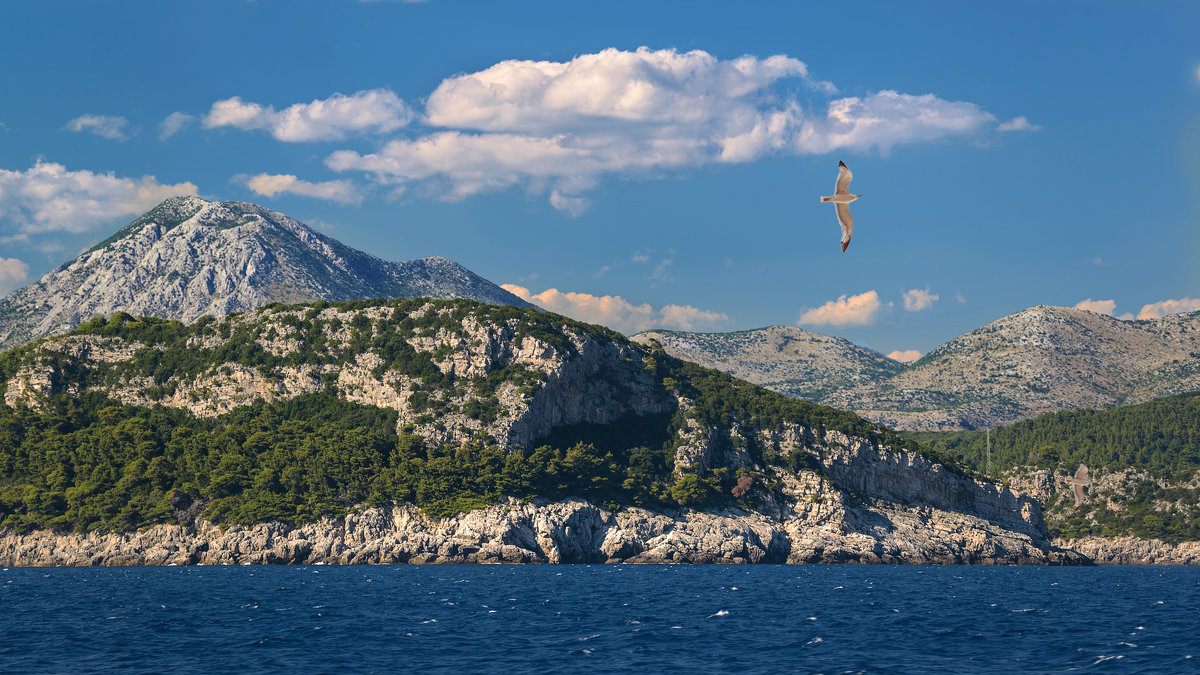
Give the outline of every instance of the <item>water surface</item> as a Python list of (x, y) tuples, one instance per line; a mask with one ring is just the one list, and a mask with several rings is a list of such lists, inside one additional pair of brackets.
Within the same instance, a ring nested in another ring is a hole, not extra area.
[(580, 669), (590, 673), (644, 671), (673, 672), (927, 673), (932, 672), (1200, 672), (1200, 569), (1111, 567), (1091, 568), (862, 566), (481, 566), (386, 566), (75, 568), (10, 568), (0, 571), (0, 669), (7, 673), (116, 672), (175, 673), (254, 672), (538, 672)]

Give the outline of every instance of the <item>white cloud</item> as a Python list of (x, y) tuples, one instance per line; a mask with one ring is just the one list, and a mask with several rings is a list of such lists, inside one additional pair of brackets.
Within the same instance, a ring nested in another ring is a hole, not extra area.
[(1135, 317), (1131, 312), (1127, 312), (1115, 317), (1119, 320), (1126, 321), (1131, 321), (1135, 319)]
[(819, 307), (804, 311), (796, 322), (802, 325), (861, 326), (870, 324), (883, 307), (890, 307), (891, 303), (881, 303), (877, 291), (871, 290), (855, 296), (842, 295), (836, 300), (832, 300)]
[(646, 303), (635, 305), (619, 296), (597, 296), (585, 293), (563, 292), (553, 288), (534, 295), (528, 288), (506, 283), (503, 288), (522, 298), (546, 309), (581, 321), (600, 324), (626, 334), (630, 334), (654, 328), (682, 330), (712, 330), (729, 323), (729, 318), (726, 314), (704, 310), (685, 305), (667, 305), (657, 309)]
[(246, 185), (257, 194), (270, 197), (280, 193), (286, 193), (332, 201), (343, 204), (360, 204), (363, 198), (361, 191), (350, 180), (338, 180), (315, 183), (303, 180), (294, 175), (286, 174), (279, 175), (267, 174), (259, 174), (245, 180)]
[(632, 262), (639, 263), (647, 263), (650, 259), (650, 254), (654, 252), (651, 250), (638, 250), (633, 253), (631, 257)]
[(583, 197), (574, 197), (561, 194), (558, 190), (553, 190), (550, 196), (550, 204), (556, 209), (572, 217), (578, 217), (585, 213), (591, 204), (588, 199)]
[(964, 305), (967, 301), (966, 297), (960, 292), (956, 292), (955, 297), (956, 302)]
[(1030, 123), (1025, 116), (1019, 116), (997, 126), (996, 129), (1001, 132), (1022, 131), (1037, 131), (1044, 130), (1042, 126)]
[(85, 132), (111, 140), (124, 141), (130, 137), (125, 133), (125, 128), (130, 124), (126, 118), (119, 116), (114, 116), (86, 114), (68, 121), (64, 128), (74, 132)]
[[(716, 163), (749, 162), (770, 155), (826, 153), (836, 150), (885, 151), (896, 145), (979, 135), (995, 130), (995, 118), (974, 103), (946, 101), (931, 94), (916, 96), (886, 90), (860, 97), (833, 98), (837, 88), (812, 79), (804, 62), (782, 55), (722, 60), (703, 51), (651, 50), (643, 47), (635, 51), (608, 49), (564, 62), (506, 60), (483, 70), (446, 78), (427, 99), (423, 121), (430, 132), (405, 139), (394, 139), (372, 154), (340, 149), (327, 157), (326, 164), (336, 171), (363, 171), (389, 186), (425, 181), (444, 199), (460, 199), (481, 191), (501, 189), (520, 183), (549, 190), (552, 202), (565, 203), (606, 175), (649, 176)], [(263, 128), (263, 109), (232, 98), (220, 116), (243, 128)]]
[(912, 312), (921, 311), (931, 308), (935, 302), (939, 300), (939, 295), (930, 292), (930, 290), (927, 286), (925, 289), (911, 289), (903, 292), (903, 301), (905, 310)]
[(245, 130), (265, 130), (278, 140), (288, 142), (325, 141), (341, 139), (352, 133), (388, 133), (408, 124), (412, 118), (412, 110), (391, 91), (384, 89), (358, 91), (349, 97), (338, 92), (325, 99), (318, 99), (308, 103), (292, 105), (278, 112), (273, 107), (244, 101), (239, 96), (215, 102), (203, 120), (204, 128), (230, 126)]
[(920, 358), (922, 354), (919, 350), (911, 349), (900, 351), (901, 350), (894, 351), (888, 354), (887, 357), (903, 363), (910, 363), (914, 362)]
[(197, 189), (193, 183), (160, 184), (153, 175), (139, 178), (120, 177), (112, 173), (95, 173), (86, 170), (70, 171), (63, 165), (39, 160), (35, 166), (25, 171), (0, 170), (0, 218), (16, 223), (22, 233), (41, 233), (55, 231), (84, 232), (125, 216), (142, 214), (166, 198), (177, 195), (196, 195)]
[(21, 285), (28, 279), (29, 266), (21, 260), (14, 258), (4, 258), (0, 257), (0, 296), (4, 295)]
[(196, 120), (195, 116), (181, 112), (173, 112), (165, 118), (159, 126), (159, 140), (165, 140), (176, 134), (186, 127), (190, 125)]
[(1173, 314), (1200, 310), (1200, 299), (1186, 297), (1179, 299), (1170, 299), (1143, 306), (1138, 314), (1137, 319), (1142, 320), (1159, 318)]
[(789, 143), (798, 153), (825, 153), (840, 149), (859, 150), (876, 149), (885, 153), (897, 144), (926, 142), (981, 134), (994, 126), (995, 118), (974, 103), (946, 101), (931, 94), (917, 96), (886, 90), (864, 97), (848, 97), (829, 102), (825, 118), (806, 119), (799, 125)]
[(1077, 303), (1074, 307), (1077, 309), (1086, 310), (1111, 316), (1115, 310), (1116, 304), (1114, 300), (1093, 300), (1090, 297)]

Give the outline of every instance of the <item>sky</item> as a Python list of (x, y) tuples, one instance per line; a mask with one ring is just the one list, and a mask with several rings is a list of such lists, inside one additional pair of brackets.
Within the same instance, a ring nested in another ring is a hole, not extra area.
[[(1077, 306), (1131, 320), (1200, 309), (1200, 6), (1193, 2), (673, 2), (237, 1), (113, 3), (9, 0), (0, 9), (0, 272), (0, 293), (31, 283), (173, 194), (253, 202), (287, 214), (351, 246), (390, 260), (445, 256), (548, 309), (630, 333), (651, 328), (722, 331), (786, 324), (840, 337), (909, 360), (960, 334), (1033, 305)], [(843, 255), (834, 208), (818, 198), (832, 193), (839, 159), (853, 170), (855, 237)]]

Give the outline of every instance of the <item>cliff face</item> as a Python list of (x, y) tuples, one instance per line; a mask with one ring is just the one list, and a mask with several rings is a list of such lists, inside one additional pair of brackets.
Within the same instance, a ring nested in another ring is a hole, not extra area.
[(217, 203), (191, 197), (178, 197), (167, 200), (91, 250), (53, 270), (37, 282), (0, 299), (0, 349), (19, 345), (40, 337), (65, 332), (95, 316), (109, 316), (118, 311), (190, 322), (205, 314), (217, 316), (249, 310), (268, 303), (401, 297), (469, 298), (484, 302), (528, 306), (526, 302), (446, 258), (428, 258), (397, 263), (381, 260), (318, 233), (287, 216), (253, 204), (237, 202)]

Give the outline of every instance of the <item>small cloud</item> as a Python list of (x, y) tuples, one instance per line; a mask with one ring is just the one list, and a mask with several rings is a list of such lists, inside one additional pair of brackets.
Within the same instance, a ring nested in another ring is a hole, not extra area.
[(305, 181), (293, 175), (259, 174), (246, 180), (246, 185), (257, 194), (269, 197), (279, 193), (287, 193), (332, 201), (343, 204), (360, 204), (363, 198), (357, 187), (350, 180), (338, 180), (316, 183)]
[(1077, 303), (1074, 307), (1078, 309), (1091, 311), (1097, 313), (1111, 316), (1115, 310), (1116, 304), (1114, 300), (1093, 300), (1089, 298)]
[(553, 208), (571, 217), (576, 218), (580, 216), (588, 210), (590, 203), (588, 199), (581, 197), (573, 197), (561, 194), (559, 191), (555, 190), (551, 192), (549, 200)]
[(607, 265), (604, 265), (592, 276), (597, 279), (602, 277), (610, 271), (611, 271), (611, 266)]
[(597, 296), (585, 293), (562, 292), (554, 288), (535, 294), (525, 287), (504, 283), (503, 288), (527, 301), (534, 303), (546, 309), (581, 321), (600, 324), (626, 334), (657, 328), (691, 331), (696, 330), (712, 330), (727, 324), (730, 320), (726, 314), (699, 309), (688, 305), (667, 305), (657, 309), (646, 303), (635, 305), (619, 296)]
[(910, 350), (894, 351), (888, 354), (888, 358), (904, 363), (910, 363), (919, 359), (923, 355), (919, 350), (911, 349)]
[(836, 300), (832, 300), (817, 308), (806, 310), (800, 316), (797, 323), (801, 325), (862, 326), (870, 324), (882, 308), (891, 306), (891, 303), (881, 303), (877, 291), (871, 290), (855, 296), (842, 295)]
[(674, 251), (667, 251), (671, 257), (665, 257), (660, 260), (652, 274), (651, 279), (656, 281), (671, 282), (675, 280), (674, 276), (670, 274), (670, 269), (674, 261), (673, 257)]
[(1161, 318), (1169, 315), (1200, 310), (1200, 299), (1186, 297), (1179, 299), (1170, 299), (1143, 306), (1138, 314), (1137, 319), (1142, 320)]
[(86, 132), (109, 140), (126, 141), (129, 137), (124, 130), (129, 124), (126, 118), (118, 116), (97, 115), (86, 114), (66, 122), (65, 129), (74, 132)]
[(1042, 126), (1030, 123), (1025, 116), (1019, 116), (997, 126), (997, 131), (1003, 132), (1022, 131), (1039, 131), (1044, 130)]
[(1095, 256), (1084, 260), (1085, 263), (1097, 266), (1107, 266), (1110, 264), (1105, 261), (1099, 256)]
[(631, 260), (636, 263), (647, 263), (650, 259), (650, 254), (652, 254), (653, 250), (648, 249), (646, 250), (639, 250), (634, 252), (631, 257)]
[(955, 297), (956, 302), (962, 304), (966, 304), (967, 300), (964, 295), (960, 292), (956, 292)]
[(281, 111), (253, 102), (244, 102), (239, 96), (215, 102), (203, 120), (204, 128), (230, 126), (245, 130), (265, 130), (275, 139), (286, 142), (299, 142), (339, 140), (353, 133), (388, 133), (406, 125), (412, 120), (413, 114), (408, 105), (388, 89), (377, 89), (358, 92), (349, 96), (336, 93), (327, 98), (292, 105)]
[(903, 292), (903, 301), (905, 310), (912, 312), (921, 311), (931, 308), (939, 298), (938, 294), (931, 293), (928, 286), (924, 289), (911, 289)]
[(1115, 317), (1119, 320), (1126, 321), (1130, 321), (1135, 319), (1135, 316), (1131, 313), (1127, 312), (1122, 314)]
[(190, 125), (196, 120), (195, 116), (181, 112), (174, 112), (167, 116), (159, 126), (159, 140), (165, 140), (173, 136), (186, 127)]
[(29, 266), (21, 260), (14, 258), (0, 258), (0, 296), (5, 295), (12, 290), (22, 285), (28, 278)]
[(337, 230), (337, 226), (319, 219), (310, 219), (303, 222), (310, 227), (314, 227), (324, 232), (331, 232)]

